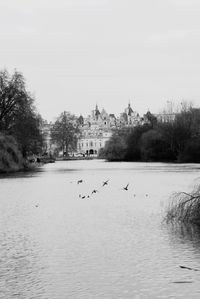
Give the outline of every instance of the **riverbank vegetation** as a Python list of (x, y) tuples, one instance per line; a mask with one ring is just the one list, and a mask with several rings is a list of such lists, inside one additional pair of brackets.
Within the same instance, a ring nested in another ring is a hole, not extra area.
[(107, 159), (109, 161), (136, 161), (159, 162), (169, 162), (192, 163), (200, 163), (200, 109), (189, 106), (185, 106), (180, 112), (174, 114), (174, 119), (165, 122), (159, 121), (149, 112), (146, 116), (149, 120), (146, 124), (137, 126), (133, 128), (125, 128), (116, 130), (111, 138), (100, 152), (99, 157)]
[(12, 136), (7, 136), (0, 134), (0, 172), (18, 171), (22, 169), (23, 169), (23, 158), (21, 153), (16, 142)]
[(169, 205), (167, 209), (166, 216), (166, 220), (167, 222), (176, 221), (188, 224), (188, 223), (193, 224), (200, 226), (200, 185), (198, 184), (191, 193), (183, 192), (181, 192), (173, 194)]
[(26, 163), (23, 163), (29, 154), (36, 154), (41, 150), (43, 141), (41, 126), (42, 119), (35, 107), (34, 103), (35, 103), (34, 99), (26, 89), (25, 79), (21, 73), (16, 70), (11, 76), (6, 69), (0, 72), (0, 132), (1, 136), (0, 147), (0, 171), (11, 170), (15, 171), (25, 167)]

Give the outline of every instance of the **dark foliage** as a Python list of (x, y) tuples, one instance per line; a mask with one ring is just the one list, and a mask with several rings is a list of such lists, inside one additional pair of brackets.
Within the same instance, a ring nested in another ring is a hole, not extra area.
[(173, 121), (163, 122), (158, 122), (150, 112), (145, 116), (148, 120), (148, 124), (131, 128), (122, 129), (115, 132), (112, 138), (107, 143), (103, 151), (100, 152), (101, 156), (110, 161), (133, 161), (178, 162), (200, 162), (200, 109), (188, 107), (189, 108), (178, 113)]
[(2, 134), (0, 134), (0, 173), (2, 172), (17, 171), (23, 168), (23, 159), (18, 147), (17, 143), (13, 137), (11, 136), (6, 136)]
[(126, 137), (126, 142), (127, 148), (126, 146), (125, 160), (128, 161), (139, 161), (142, 159), (141, 144), (141, 137), (144, 133), (148, 132), (151, 128), (151, 126), (147, 124), (148, 125), (138, 126), (133, 129), (133, 128), (129, 131)]
[(40, 129), (41, 119), (36, 110), (34, 106), (34, 100), (28, 92), (27, 92), (24, 78), (22, 74), (16, 71), (11, 75), (5, 70), (0, 72), (0, 132), (1, 132), (7, 135), (12, 135), (18, 143), (20, 149), (24, 157), (29, 153), (33, 153), (37, 154), (41, 150), (42, 146), (42, 134)]
[(142, 161), (166, 161), (170, 160), (169, 148), (167, 143), (163, 136), (158, 130), (154, 130), (152, 129), (142, 135), (141, 140), (141, 155)]
[(200, 163), (200, 137), (196, 137), (187, 141), (187, 142), (182, 153), (180, 154), (179, 159), (181, 162), (190, 163)]
[(125, 139), (126, 137), (126, 132), (123, 130), (116, 130), (111, 138), (105, 145), (104, 149), (101, 149), (100, 156), (102, 158), (108, 159), (110, 161), (122, 161), (125, 159), (125, 155), (127, 148)]

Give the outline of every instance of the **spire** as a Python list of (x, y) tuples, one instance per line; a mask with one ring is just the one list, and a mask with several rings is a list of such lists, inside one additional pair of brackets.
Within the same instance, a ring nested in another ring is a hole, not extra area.
[(84, 124), (84, 119), (82, 115), (80, 115), (78, 119), (79, 124), (82, 125)]
[(100, 114), (100, 112), (98, 108), (98, 105), (96, 103), (95, 112), (95, 116), (97, 120), (98, 118), (98, 117)]
[(133, 112), (133, 109), (131, 108), (130, 99), (129, 100), (128, 106), (127, 113), (130, 117)]

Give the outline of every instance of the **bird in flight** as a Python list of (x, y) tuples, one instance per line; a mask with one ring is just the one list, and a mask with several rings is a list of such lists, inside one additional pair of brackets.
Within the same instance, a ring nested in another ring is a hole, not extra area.
[(102, 187), (109, 184), (108, 183), (109, 180), (105, 181), (104, 180)]
[(78, 179), (77, 184), (83, 183), (83, 180), (81, 180), (83, 179), (79, 180)]
[(129, 191), (128, 190), (129, 182), (124, 188), (123, 186), (123, 190)]
[(95, 189), (92, 191), (92, 194), (97, 193), (99, 191)]

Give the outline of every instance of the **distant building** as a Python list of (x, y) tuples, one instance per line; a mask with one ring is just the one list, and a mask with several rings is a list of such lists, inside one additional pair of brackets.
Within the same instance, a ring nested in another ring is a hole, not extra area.
[(162, 113), (158, 114), (154, 114), (154, 116), (157, 118), (158, 122), (167, 123), (165, 122), (170, 122), (170, 123), (174, 121), (176, 116), (176, 113)]
[(116, 127), (116, 119), (114, 115), (115, 114), (108, 114), (103, 108), (101, 112), (100, 112), (97, 105), (96, 106), (96, 107), (89, 116), (84, 119), (82, 116), (79, 117), (80, 127), (81, 132), (77, 143), (77, 151), (82, 154), (85, 155), (97, 155), (100, 149), (104, 147), (106, 142), (107, 141), (108, 141), (112, 134), (112, 129)]
[(51, 129), (53, 124), (51, 123), (53, 122), (48, 123), (45, 119), (42, 124), (41, 130), (42, 132), (44, 142), (43, 143), (43, 154), (47, 154), (49, 155), (54, 154), (55, 148), (56, 150), (56, 145), (52, 143), (51, 136)]
[(51, 125), (53, 124), (46, 122), (48, 121), (43, 121), (41, 129), (44, 141), (43, 147), (43, 151), (45, 152), (49, 152), (51, 149), (52, 144), (51, 143), (51, 139), (50, 135)]
[[(99, 152), (105, 145), (112, 135), (115, 129), (119, 129), (125, 127), (134, 127), (148, 122), (145, 116), (141, 117), (136, 111), (134, 111), (129, 103), (123, 112), (117, 117), (113, 114), (108, 114), (105, 109), (99, 110), (98, 105), (92, 110), (91, 114), (84, 118), (82, 115), (78, 117), (78, 121), (80, 126), (80, 132), (77, 137), (77, 148), (76, 153), (85, 156), (97, 156)], [(52, 143), (51, 138), (50, 132), (53, 124), (45, 122), (44, 120), (42, 130), (45, 141), (44, 144), (44, 152), (50, 153), (54, 153), (56, 149), (56, 145)], [(73, 152), (71, 152), (71, 155), (76, 154)]]
[(145, 120), (139, 116), (139, 114), (132, 109), (129, 102), (128, 106), (123, 113), (122, 112), (118, 118), (113, 114), (108, 114), (104, 109), (100, 112), (97, 104), (95, 108), (88, 117), (84, 118), (81, 115), (79, 118), (80, 128), (81, 132), (77, 144), (77, 152), (84, 155), (90, 155), (94, 156), (98, 155), (100, 149), (104, 147), (106, 142), (109, 140), (113, 133), (116, 128), (129, 127), (133, 127), (144, 123)]

